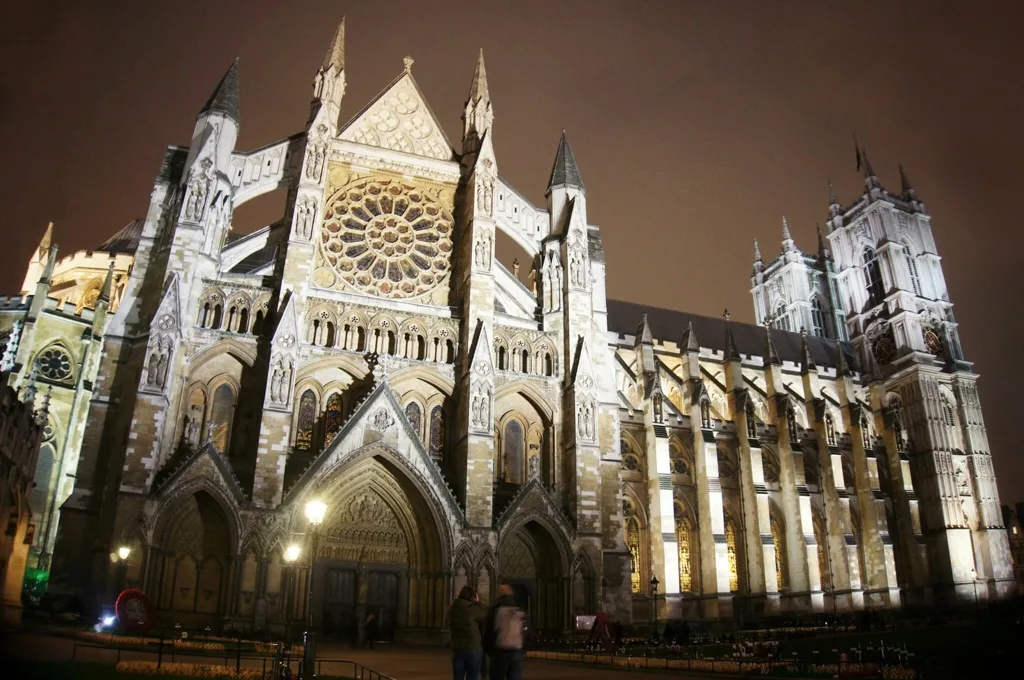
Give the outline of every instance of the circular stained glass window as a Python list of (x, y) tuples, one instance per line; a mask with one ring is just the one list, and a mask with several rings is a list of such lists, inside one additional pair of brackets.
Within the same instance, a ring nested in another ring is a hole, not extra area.
[(51, 380), (65, 380), (71, 376), (72, 368), (71, 358), (66, 351), (58, 347), (52, 347), (44, 350), (39, 356), (37, 360), (40, 374), (44, 377)]
[(391, 299), (414, 298), (429, 292), (445, 279), (449, 271), (453, 224), (452, 216), (440, 203), (417, 187), (402, 181), (376, 178), (358, 181), (339, 191), (326, 205), (320, 243), (321, 253), (335, 278), (362, 292)]

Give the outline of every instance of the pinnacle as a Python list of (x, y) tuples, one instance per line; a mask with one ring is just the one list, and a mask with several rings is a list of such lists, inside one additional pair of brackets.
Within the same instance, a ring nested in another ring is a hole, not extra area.
[(762, 257), (758, 242), (756, 238), (753, 240), (754, 250), (754, 262), (762, 262)]
[(473, 78), (469, 95), (469, 102), (474, 103), (481, 100), (489, 100), (489, 95), (487, 78), (485, 66), (483, 48), (481, 48), (479, 54)]
[(728, 310), (726, 309), (723, 316), (726, 322), (725, 339), (725, 344), (724, 357), (726, 361), (733, 360), (738, 360), (741, 358), (736, 346), (735, 340), (733, 336), (730, 320), (731, 316)]
[(846, 360), (844, 349), (841, 343), (837, 343), (836, 349), (838, 354), (837, 359), (837, 368), (836, 366), (837, 377), (843, 377), (851, 374), (850, 368)]
[(828, 179), (829, 194), (829, 198), (830, 206), (839, 205), (839, 202), (836, 190), (831, 178)]
[(801, 368), (802, 372), (806, 372), (816, 370), (816, 365), (813, 359), (808, 342), (806, 329), (802, 329), (801, 332), (802, 339), (801, 354)]
[(791, 241), (792, 239), (788, 226), (788, 223), (786, 218), (783, 214), (782, 219), (782, 225), (783, 241)]
[(584, 190), (583, 183), (572, 152), (563, 129), (548, 185), (548, 191), (557, 186), (574, 186)]
[(322, 70), (327, 72), (332, 66), (339, 72), (345, 69), (345, 17), (343, 16), (337, 28), (323, 63)]
[(903, 166), (900, 163), (899, 167), (899, 171), (901, 183), (901, 192), (905, 195), (913, 195), (914, 190), (907, 176)]
[(689, 321), (680, 344), (682, 349), (687, 352), (699, 352), (699, 344), (696, 338), (694, 330), (692, 325), (692, 321)]
[(774, 344), (772, 337), (770, 325), (766, 324), (765, 329), (766, 341), (764, 358), (766, 364), (779, 365), (782, 363)]
[(210, 113), (220, 113), (239, 123), (238, 109), (239, 105), (238, 78), (238, 59), (237, 56), (200, 112), (200, 116)]
[(111, 260), (100, 294), (99, 299), (100, 301), (109, 302), (111, 294), (114, 269), (114, 262)]
[(40, 252), (44, 252), (48, 250), (52, 243), (52, 238), (54, 226), (54, 222), (49, 222), (47, 227), (41, 240), (38, 248)]
[(638, 327), (636, 334), (638, 344), (653, 344), (653, 336), (648, 321), (647, 314), (645, 313), (642, 318), (641, 322)]

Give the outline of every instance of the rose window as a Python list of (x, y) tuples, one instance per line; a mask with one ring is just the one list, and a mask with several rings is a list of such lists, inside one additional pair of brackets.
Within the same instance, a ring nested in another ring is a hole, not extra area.
[(65, 380), (71, 376), (72, 369), (71, 360), (68, 354), (63, 349), (56, 347), (51, 347), (42, 352), (37, 360), (40, 373), (46, 378), (52, 380)]
[(441, 204), (414, 186), (398, 180), (372, 179), (356, 183), (338, 192), (326, 206), (320, 246), (322, 255), (335, 276), (350, 286), (369, 294), (396, 299), (417, 297), (436, 287), (448, 275), (453, 223), (451, 215)]

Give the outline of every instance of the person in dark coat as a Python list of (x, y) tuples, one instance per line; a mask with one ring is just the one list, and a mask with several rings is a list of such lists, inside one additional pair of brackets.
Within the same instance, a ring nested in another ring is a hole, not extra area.
[(483, 657), (481, 633), (481, 623), (485, 620), (487, 613), (473, 588), (466, 586), (461, 589), (458, 597), (452, 604), (449, 610), (449, 623), (451, 639), (453, 680), (478, 680)]

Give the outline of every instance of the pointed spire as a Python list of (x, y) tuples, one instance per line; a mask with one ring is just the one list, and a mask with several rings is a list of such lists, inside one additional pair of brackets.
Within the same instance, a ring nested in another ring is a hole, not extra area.
[(111, 262), (99, 296), (99, 302), (104, 302), (109, 303), (111, 294), (114, 269), (114, 263), (112, 260)]
[(726, 308), (722, 317), (725, 319), (725, 344), (724, 357), (726, 361), (733, 360), (740, 360), (741, 358), (736, 346), (735, 340), (731, 328), (731, 315)]
[(801, 332), (802, 339), (801, 350), (801, 373), (816, 370), (816, 365), (812, 357), (808, 341), (808, 337), (806, 329), (802, 327)]
[(48, 284), (51, 281), (57, 260), (59, 249), (58, 245), (55, 244), (50, 247), (48, 254), (49, 256), (46, 262), (41, 276), (39, 282)]
[(791, 252), (796, 250), (794, 241), (791, 235), (786, 217), (783, 214), (782, 219), (782, 252)]
[(763, 262), (761, 253), (758, 241), (755, 237), (753, 241), (754, 251), (754, 259), (755, 263), (759, 262)]
[(40, 242), (38, 249), (40, 253), (44, 253), (48, 251), (51, 246), (54, 226), (54, 224), (51, 220), (48, 225)]
[(765, 327), (766, 345), (765, 343), (764, 359), (766, 364), (777, 365), (781, 365), (781, 360), (778, 354), (773, 341), (771, 331), (771, 326), (767, 323)]
[(200, 112), (200, 116), (211, 113), (218, 113), (226, 116), (238, 123), (239, 119), (238, 107), (239, 103), (238, 78), (238, 59), (237, 56)]
[(548, 185), (548, 192), (555, 187), (564, 185), (573, 186), (584, 189), (583, 183), (564, 129), (563, 129)]
[(831, 178), (828, 179), (829, 195), (829, 206), (839, 206), (839, 201), (836, 190)]
[(474, 103), (481, 100), (489, 100), (488, 84), (485, 66), (483, 48), (481, 48), (479, 54), (475, 72), (473, 78), (469, 95), (469, 102)]
[(636, 334), (637, 344), (653, 344), (653, 338), (646, 313), (644, 313), (641, 321), (637, 329)]
[(846, 359), (845, 352), (842, 343), (837, 343), (836, 347), (837, 353), (837, 365), (836, 369), (837, 373), (837, 377), (841, 377), (850, 375), (851, 371)]
[(916, 193), (911, 184), (901, 163), (899, 166), (899, 171), (901, 183), (901, 192), (905, 197), (912, 198), (916, 198)]
[(683, 350), (689, 353), (692, 352), (699, 352), (699, 345), (692, 325), (692, 321), (688, 321), (687, 327), (683, 335), (680, 345)]
[(876, 178), (878, 177), (872, 167), (867, 155), (866, 150), (860, 148), (860, 154), (862, 158), (863, 166), (863, 175), (865, 179)]
[(345, 17), (343, 16), (337, 28), (329, 48), (326, 53), (321, 71), (325, 72), (329, 70), (333, 67), (337, 73), (345, 69)]
[(830, 259), (831, 255), (824, 238), (820, 223), (816, 223), (816, 228), (818, 243), (818, 251), (820, 256), (826, 259)]
[(38, 361), (33, 363), (31, 371), (29, 375), (28, 380), (24, 389), (22, 401), (27, 404), (33, 404), (37, 393)]
[(47, 422), (50, 406), (52, 388), (48, 386), (46, 392), (44, 393), (42, 402), (40, 407), (36, 412), (36, 422), (41, 426)]

